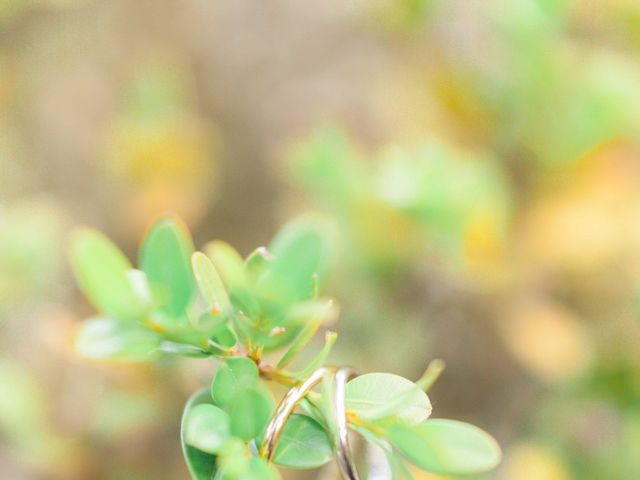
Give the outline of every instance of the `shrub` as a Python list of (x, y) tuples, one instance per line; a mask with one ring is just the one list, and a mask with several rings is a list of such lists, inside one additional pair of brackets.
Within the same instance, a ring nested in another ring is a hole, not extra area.
[[(140, 248), (139, 269), (134, 269), (127, 258), (105, 235), (90, 229), (79, 229), (73, 236), (70, 256), (78, 284), (100, 314), (84, 323), (77, 337), (77, 350), (89, 358), (146, 361), (163, 354), (214, 359), (219, 364), (210, 386), (197, 392), (188, 401), (183, 414), (181, 440), (186, 463), (193, 479), (270, 479), (279, 477), (276, 466), (307, 469), (320, 467), (336, 456), (345, 478), (351, 478), (346, 427), (357, 432), (385, 453), (393, 478), (411, 478), (406, 461), (426, 471), (453, 475), (485, 472), (495, 467), (501, 458), (500, 449), (490, 435), (475, 427), (455, 420), (430, 419), (431, 404), (426, 392), (443, 367), (435, 360), (416, 383), (389, 373), (371, 373), (355, 376), (349, 370), (323, 366), (338, 335), (327, 330), (324, 346), (300, 368), (291, 367), (318, 331), (338, 317), (335, 301), (319, 296), (319, 284), (328, 262), (328, 242), (321, 222), (303, 217), (283, 227), (268, 248), (258, 248), (244, 260), (232, 246), (216, 240), (197, 253), (187, 229), (175, 218), (162, 218), (148, 232)], [(280, 384), (290, 389), (277, 408), (269, 384)]]

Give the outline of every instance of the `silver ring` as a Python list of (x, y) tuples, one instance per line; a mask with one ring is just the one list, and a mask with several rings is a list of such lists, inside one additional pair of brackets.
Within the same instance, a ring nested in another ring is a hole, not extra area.
[(359, 476), (353, 460), (351, 449), (349, 444), (348, 429), (348, 423), (346, 409), (346, 387), (347, 381), (357, 375), (356, 371), (349, 367), (344, 367), (337, 370), (334, 375), (335, 381), (335, 388), (333, 393), (332, 406), (337, 428), (336, 444), (336, 448), (338, 455), (337, 460), (338, 466), (343, 477), (347, 480), (359, 480)]

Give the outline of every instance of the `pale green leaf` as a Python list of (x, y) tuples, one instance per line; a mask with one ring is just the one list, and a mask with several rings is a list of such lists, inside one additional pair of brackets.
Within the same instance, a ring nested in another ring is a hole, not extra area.
[(233, 404), (229, 406), (231, 418), (231, 430), (234, 436), (241, 438), (246, 441), (256, 438), (263, 430), (266, 426), (271, 416), (274, 407), (272, 399), (264, 387), (258, 385), (251, 388), (247, 388), (239, 392)]
[(466, 423), (452, 420), (433, 419), (414, 426), (396, 425), (390, 428), (388, 432), (388, 439), (405, 457), (421, 469), (438, 474), (457, 475), (480, 474), (491, 470), (497, 466), (501, 459), (501, 451), (499, 445), (489, 434), (474, 426)]
[(237, 401), (241, 392), (247, 388), (251, 388), (257, 385), (259, 376), (258, 368), (254, 362), (246, 357), (232, 357), (227, 359), (224, 363), (220, 365), (212, 382), (211, 393), (216, 403), (222, 407), (225, 407)]
[(293, 414), (286, 423), (274, 453), (274, 462), (279, 465), (292, 468), (316, 468), (330, 461), (333, 456), (333, 449), (331, 440), (328, 434), (317, 422), (307, 415)]
[(181, 424), (181, 444), (185, 460), (192, 480), (211, 480), (216, 472), (216, 456), (210, 454), (197, 449), (187, 444), (185, 436), (186, 430), (186, 421), (192, 409), (200, 405), (210, 405), (212, 400), (208, 389), (203, 389), (191, 396), (184, 409)]
[(199, 404), (192, 407), (186, 414), (183, 426), (183, 433), (186, 444), (196, 448), (207, 453), (216, 454), (230, 437), (230, 418), (228, 414), (218, 407), (208, 404)]
[(100, 312), (112, 318), (125, 319), (138, 319), (143, 318), (149, 307), (146, 301), (138, 295), (129, 275), (132, 267), (128, 260), (115, 244), (100, 232), (90, 229), (83, 228), (75, 231), (71, 238), (70, 253), (70, 261), (79, 286), (88, 298)]
[(219, 313), (224, 315), (230, 311), (231, 307), (228, 295), (224, 284), (213, 263), (208, 256), (200, 252), (195, 252), (192, 257), (192, 265), (196, 280), (203, 298), (209, 308), (214, 309)]
[(346, 394), (346, 400), (347, 408), (355, 413), (365, 421), (374, 421), (384, 419), (392, 421), (399, 421), (411, 424), (417, 424), (427, 419), (431, 412), (431, 406), (428, 396), (414, 383), (400, 376), (386, 373), (370, 373), (355, 378), (347, 383)]
[(179, 220), (172, 218), (165, 218), (155, 223), (145, 237), (141, 246), (139, 263), (141, 268), (146, 274), (153, 294), (161, 310), (172, 316), (182, 315), (191, 301), (195, 293), (195, 283), (191, 268), (190, 259), (194, 249), (188, 229)]
[(77, 351), (82, 355), (89, 358), (98, 359), (131, 360), (147, 360), (152, 358), (153, 354), (159, 347), (163, 339), (162, 335), (152, 331), (137, 323), (109, 318), (97, 317), (83, 323), (76, 338), (75, 345)]

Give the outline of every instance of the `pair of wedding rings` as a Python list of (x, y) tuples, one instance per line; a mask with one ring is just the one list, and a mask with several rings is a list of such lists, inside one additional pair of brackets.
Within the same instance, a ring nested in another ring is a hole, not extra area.
[(331, 405), (335, 428), (334, 439), (337, 456), (337, 463), (344, 480), (359, 480), (349, 444), (345, 398), (347, 381), (357, 375), (355, 371), (348, 367), (341, 368), (326, 366), (318, 369), (303, 383), (290, 389), (281, 402), (266, 429), (265, 436), (260, 448), (260, 454), (270, 460), (273, 458), (276, 446), (282, 432), (289, 418), (301, 401), (314, 388), (325, 379), (332, 380)]

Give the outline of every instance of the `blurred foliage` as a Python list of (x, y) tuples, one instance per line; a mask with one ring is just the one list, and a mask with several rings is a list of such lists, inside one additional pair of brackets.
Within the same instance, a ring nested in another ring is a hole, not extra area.
[[(326, 290), (341, 302), (340, 340), (335, 352), (340, 361), (416, 376), (427, 357), (444, 356), (449, 368), (430, 394), (443, 414), (470, 420), (497, 434), (507, 456), (503, 468), (489, 479), (638, 479), (638, 438), (640, 273), (639, 246), (640, 5), (634, 0), (587, 2), (576, 0), (423, 0), (258, 4), (187, 1), (178, 12), (172, 2), (90, 2), (74, 0), (0, 0), (0, 343), (3, 383), (13, 386), (0, 402), (0, 469), (7, 478), (122, 479), (185, 478), (181, 459), (175, 455), (178, 425), (172, 422), (187, 396), (213, 374), (210, 367), (184, 360), (130, 369), (113, 364), (84, 367), (71, 348), (77, 320), (69, 311), (87, 312), (64, 264), (64, 230), (71, 224), (88, 223), (108, 232), (131, 258), (146, 224), (169, 209), (185, 217), (198, 243), (204, 238), (228, 238), (243, 249), (268, 241), (283, 217), (311, 210), (323, 212), (334, 225), (336, 265), (326, 272)], [(16, 426), (15, 416), (34, 418)], [(386, 348), (392, 337), (402, 347)]]
[(220, 143), (219, 135), (213, 125), (198, 115), (190, 105), (194, 100), (190, 92), (189, 77), (184, 69), (170, 63), (147, 64), (137, 68), (119, 114), (113, 121), (105, 140), (107, 153), (104, 161), (101, 165), (119, 188), (126, 187), (129, 220), (133, 228), (166, 211), (176, 211), (193, 222), (202, 216), (202, 209), (217, 191), (216, 172), (216, 157), (219, 153)]

